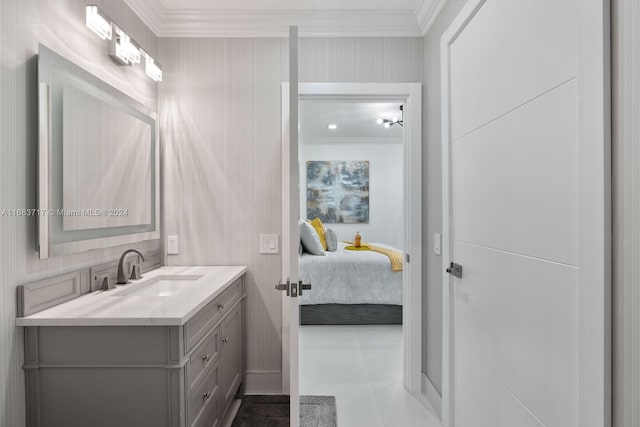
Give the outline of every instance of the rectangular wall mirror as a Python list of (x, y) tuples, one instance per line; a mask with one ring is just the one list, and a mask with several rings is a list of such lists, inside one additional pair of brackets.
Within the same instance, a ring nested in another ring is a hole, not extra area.
[(131, 98), (40, 44), (38, 62), (39, 95), (38, 198), (38, 247), (40, 258), (79, 252), (159, 238), (159, 160), (157, 115)]

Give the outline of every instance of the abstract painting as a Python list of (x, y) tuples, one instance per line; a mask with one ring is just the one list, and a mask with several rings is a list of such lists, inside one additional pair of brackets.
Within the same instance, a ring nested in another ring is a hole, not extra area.
[(317, 217), (324, 223), (334, 223), (356, 224), (369, 222), (369, 161), (307, 161), (306, 169), (307, 187), (306, 191), (307, 199), (307, 218), (313, 219)]

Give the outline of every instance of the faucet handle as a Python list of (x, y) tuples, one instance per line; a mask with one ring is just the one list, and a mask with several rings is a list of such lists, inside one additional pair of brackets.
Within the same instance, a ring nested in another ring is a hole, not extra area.
[(112, 285), (108, 276), (105, 276), (102, 281), (102, 283), (100, 289), (100, 290), (105, 291), (106, 291), (110, 290), (114, 288), (114, 285)]
[(134, 265), (131, 272), (130, 279), (133, 280), (138, 280), (142, 278), (141, 269), (139, 264), (134, 264)]

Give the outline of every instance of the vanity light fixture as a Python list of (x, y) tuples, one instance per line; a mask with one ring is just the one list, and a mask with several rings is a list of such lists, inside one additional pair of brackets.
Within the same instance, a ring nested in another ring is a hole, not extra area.
[(86, 25), (100, 37), (104, 40), (112, 40), (112, 26), (109, 18), (95, 5), (86, 5)]
[(108, 18), (108, 16), (94, 4), (88, 4), (86, 7), (86, 25), (100, 37), (104, 40), (109, 40), (109, 46), (108, 53), (114, 62), (120, 65), (129, 66), (140, 63), (143, 53), (145, 57), (145, 71), (148, 76), (156, 82), (162, 81), (162, 71), (160, 65), (138, 44), (121, 28)]
[(393, 119), (379, 118), (376, 120), (377, 124), (382, 125), (386, 128), (389, 128), (394, 125), (399, 125), (403, 128), (403, 108), (402, 104), (399, 108), (402, 115), (402, 118), (395, 117), (391, 118)]
[(147, 75), (152, 79), (157, 82), (162, 81), (162, 71), (159, 63), (156, 63), (154, 59), (147, 53), (143, 51), (145, 58), (145, 70)]
[(115, 34), (109, 44), (109, 56), (121, 65), (130, 65), (140, 63), (141, 56), (140, 51), (140, 46), (127, 34), (119, 27), (112, 23)]

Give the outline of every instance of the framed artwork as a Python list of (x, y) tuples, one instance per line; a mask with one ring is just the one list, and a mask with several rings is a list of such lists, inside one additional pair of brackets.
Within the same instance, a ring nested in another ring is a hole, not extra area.
[(324, 223), (364, 224), (369, 223), (369, 161), (307, 161), (306, 168), (306, 192), (307, 218), (319, 218)]

